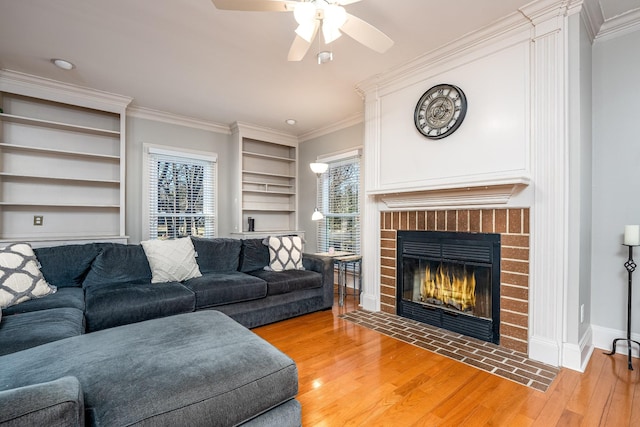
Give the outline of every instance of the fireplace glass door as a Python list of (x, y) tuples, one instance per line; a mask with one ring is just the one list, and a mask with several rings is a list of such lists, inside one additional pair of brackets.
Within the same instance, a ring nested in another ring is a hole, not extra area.
[(406, 255), (403, 260), (403, 300), (435, 306), (487, 319), (492, 319), (491, 282), (491, 266), (487, 265), (459, 262), (447, 262), (440, 260), (430, 260)]

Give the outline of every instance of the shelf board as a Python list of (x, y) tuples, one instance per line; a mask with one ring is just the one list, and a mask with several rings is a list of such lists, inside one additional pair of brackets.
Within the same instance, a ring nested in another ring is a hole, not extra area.
[(53, 121), (20, 116), (13, 115), (5, 113), (0, 113), (0, 118), (4, 121), (30, 125), (40, 126), (63, 130), (68, 130), (85, 133), (99, 135), (116, 137), (120, 137), (120, 132), (110, 130), (91, 127), (76, 125)]
[(280, 208), (270, 208), (248, 207), (243, 207), (242, 211), (247, 212), (284, 212), (288, 213), (295, 212), (295, 209), (289, 208), (282, 209)]
[(260, 185), (265, 186), (263, 185), (275, 187), (293, 188), (294, 186), (290, 184), (282, 184), (272, 183), (260, 181), (248, 181), (244, 180), (246, 181), (242, 181), (242, 184), (253, 185)]
[(0, 206), (15, 207), (41, 207), (64, 208), (80, 208), (103, 209), (116, 209), (120, 208), (120, 205), (95, 204), (79, 203), (58, 203), (36, 202), (12, 202), (4, 201), (0, 202)]
[(69, 156), (91, 158), (118, 161), (120, 160), (120, 156), (99, 154), (66, 150), (26, 146), (16, 145), (17, 144), (0, 143), (0, 147), (4, 150), (32, 152), (47, 154), (52, 154)]
[(280, 195), (295, 196), (296, 194), (297, 193), (282, 191), (261, 190), (255, 190), (243, 189), (242, 192), (245, 193), (252, 193), (265, 194), (270, 195), (268, 194), (275, 195)]
[(8, 173), (0, 172), (0, 177), (18, 179), (32, 180), (53, 181), (62, 181), (84, 183), (104, 184), (115, 185), (119, 185), (121, 181), (117, 180), (105, 180), (93, 179), (81, 178), (59, 177), (42, 176), (21, 174)]
[(242, 151), (242, 154), (246, 156), (265, 159), (284, 161), (291, 162), (295, 162), (296, 160), (297, 159), (287, 157), (277, 156), (259, 153), (247, 151)]
[(247, 174), (265, 176), (283, 178), (291, 179), (295, 179), (295, 176), (293, 175), (278, 174), (263, 172), (246, 170), (242, 170), (242, 173), (246, 173)]
[(34, 236), (27, 235), (13, 238), (5, 236), (0, 236), (0, 243), (5, 244), (5, 243), (22, 242), (47, 242), (70, 241), (87, 241), (91, 242), (98, 241), (128, 240), (129, 236), (125, 235), (63, 235), (48, 235), (44, 237), (40, 235)]

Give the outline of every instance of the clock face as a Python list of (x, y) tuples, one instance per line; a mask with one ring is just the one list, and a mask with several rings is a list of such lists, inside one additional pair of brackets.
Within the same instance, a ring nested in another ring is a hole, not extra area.
[(439, 139), (444, 138), (453, 133), (460, 125), (465, 117), (467, 105), (466, 97), (461, 89), (453, 85), (447, 84), (441, 84), (433, 87), (423, 94), (416, 106), (414, 116), (414, 122), (418, 131), (428, 138), (433, 139)]

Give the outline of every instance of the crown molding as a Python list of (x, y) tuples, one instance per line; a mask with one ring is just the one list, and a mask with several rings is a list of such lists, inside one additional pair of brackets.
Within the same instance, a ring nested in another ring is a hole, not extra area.
[(297, 146), (298, 142), (298, 138), (294, 135), (273, 129), (247, 123), (241, 122), (234, 122), (231, 126), (231, 132), (233, 135), (237, 135), (242, 138), (258, 139), (264, 141), (290, 145), (291, 146)]
[(79, 86), (11, 70), (0, 69), (0, 90), (25, 96), (35, 97), (52, 101), (66, 103), (99, 110), (122, 114), (133, 98), (125, 96)]
[(597, 0), (584, 0), (575, 5), (581, 7), (580, 11), (582, 20), (584, 23), (588, 33), (591, 43), (593, 43), (604, 22), (604, 17), (600, 6)]
[(219, 133), (230, 135), (231, 134), (231, 130), (229, 126), (175, 114), (143, 107), (136, 106), (132, 106), (127, 109), (127, 116), (137, 118), (177, 125), (198, 129)]
[(605, 20), (595, 38), (596, 41), (606, 40), (623, 35), (636, 30), (640, 29), (640, 8), (637, 8), (607, 20)]
[(303, 142), (321, 137), (352, 126), (363, 123), (364, 121), (363, 113), (359, 112), (351, 116), (327, 126), (307, 132), (303, 134), (298, 137), (299, 142)]

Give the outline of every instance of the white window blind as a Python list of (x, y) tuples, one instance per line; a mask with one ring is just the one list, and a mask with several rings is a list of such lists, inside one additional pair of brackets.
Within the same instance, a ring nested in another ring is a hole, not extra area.
[(332, 248), (338, 251), (345, 251), (360, 254), (360, 155), (358, 150), (342, 156), (336, 156), (328, 160), (319, 160), (329, 164), (328, 170), (322, 176), (318, 183), (318, 199), (317, 203), (318, 209), (323, 213), (324, 218), (318, 221), (318, 252), (325, 252)]
[(216, 224), (215, 217), (215, 187), (216, 165), (215, 158), (194, 154), (149, 148), (148, 156), (149, 188), (149, 238), (176, 238), (190, 235), (204, 237), (214, 237)]

